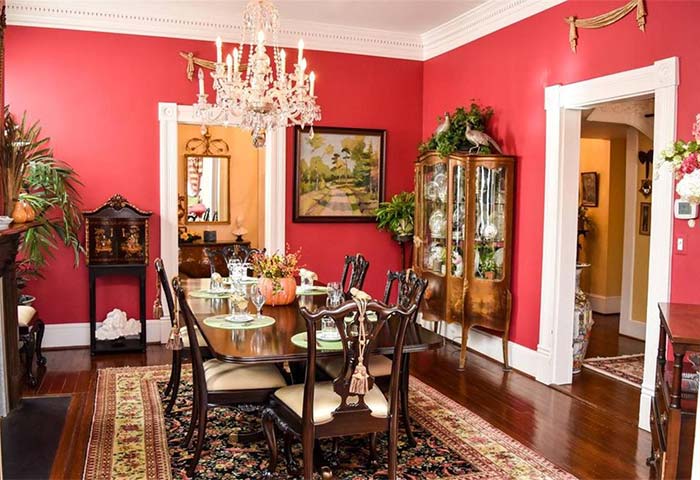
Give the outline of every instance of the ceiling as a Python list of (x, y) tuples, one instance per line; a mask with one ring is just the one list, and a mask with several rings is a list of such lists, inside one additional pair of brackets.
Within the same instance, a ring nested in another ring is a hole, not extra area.
[[(304, 38), (308, 48), (312, 49), (422, 60), (438, 55), (561, 3), (565, 0), (272, 0), (280, 10), (281, 28), (279, 45), (295, 46), (300, 36)], [(7, 24), (32, 26), (209, 40), (219, 35), (226, 41), (233, 42), (240, 40), (240, 19), (247, 0), (7, 0)]]
[[(302, 0), (277, 0), (273, 3), (278, 7), (283, 26), (285, 22), (294, 20), (372, 29), (412, 34), (421, 34), (446, 22), (484, 3), (487, 0), (318, 0), (314, 1)], [(141, 11), (146, 10), (165, 16), (178, 16), (185, 15), (209, 19), (223, 18), (227, 20), (238, 20), (247, 2), (243, 0), (208, 0), (204, 1), (190, 0), (151, 0), (147, 2), (132, 0), (122, 0), (121, 8)], [(107, 3), (96, 0), (90, 4)]]

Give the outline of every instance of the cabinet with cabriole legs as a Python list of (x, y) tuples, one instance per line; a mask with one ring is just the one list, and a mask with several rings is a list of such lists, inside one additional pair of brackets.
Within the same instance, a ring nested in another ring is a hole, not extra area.
[(458, 323), (462, 326), (460, 369), (464, 368), (466, 360), (466, 346), (470, 329), (476, 327), (502, 336), (504, 367), (508, 368), (507, 347), (510, 324), (512, 297), (510, 288), (511, 276), (512, 234), (515, 170), (515, 157), (503, 155), (474, 155), (464, 152), (456, 152), (444, 158), (435, 152), (428, 152), (418, 158), (415, 167), (415, 182), (416, 202), (413, 268), (429, 282), (421, 309), (423, 321)]

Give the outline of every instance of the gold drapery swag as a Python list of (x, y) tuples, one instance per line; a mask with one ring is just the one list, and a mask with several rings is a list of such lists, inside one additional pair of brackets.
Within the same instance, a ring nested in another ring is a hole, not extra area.
[[(188, 80), (192, 81), (194, 77), (195, 64), (196, 65), (209, 70), (215, 70), (216, 66), (215, 62), (201, 58), (195, 57), (193, 52), (185, 52), (181, 51), (179, 53), (181, 57), (187, 60), (186, 72)], [(239, 66), (239, 72), (245, 72), (248, 64), (241, 63)]]
[(578, 19), (574, 16), (565, 17), (565, 22), (569, 23), (569, 41), (573, 52), (576, 53), (578, 37), (577, 28), (585, 28), (592, 29), (605, 27), (617, 22), (623, 18), (636, 8), (637, 11), (636, 16), (639, 29), (644, 33), (645, 27), (645, 18), (647, 14), (645, 9), (644, 0), (630, 0), (628, 3), (612, 11), (593, 17), (585, 19)]
[(194, 77), (194, 73), (195, 65), (211, 70), (215, 70), (215, 62), (199, 58), (194, 56), (193, 52), (184, 52), (180, 51), (180, 56), (186, 59), (187, 63), (186, 72), (188, 80), (192, 81)]

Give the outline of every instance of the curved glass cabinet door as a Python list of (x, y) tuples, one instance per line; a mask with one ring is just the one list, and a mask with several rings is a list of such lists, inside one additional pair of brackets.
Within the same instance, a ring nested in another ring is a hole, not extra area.
[(474, 240), (474, 277), (487, 280), (502, 280), (504, 275), (506, 212), (506, 167), (491, 167), (479, 166), (475, 169)]
[(446, 165), (442, 163), (424, 165), (422, 178), (423, 182), (422, 190), (423, 194), (420, 200), (423, 204), (422, 227), (423, 236), (422, 255), (422, 269), (438, 275), (445, 275), (446, 269), (448, 212), (447, 207), (448, 182)]
[(462, 164), (452, 165), (452, 200), (451, 251), (450, 276), (460, 278), (464, 276), (465, 266), (464, 258), (465, 248), (464, 242), (465, 238), (465, 178), (466, 167)]

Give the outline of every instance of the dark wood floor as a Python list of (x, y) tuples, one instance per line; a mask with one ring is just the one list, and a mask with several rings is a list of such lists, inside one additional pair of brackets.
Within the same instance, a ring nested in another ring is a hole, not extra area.
[[(574, 375), (572, 384), (553, 387), (561, 392), (572, 396), (579, 401), (589, 404), (591, 407), (605, 411), (622, 422), (637, 424), (641, 390), (632, 386), (585, 368), (578, 374)], [(644, 352), (644, 342), (618, 334), (619, 316), (594, 314), (595, 323), (591, 333), (590, 343), (585, 358), (608, 357), (640, 353)], [(637, 412), (632, 414), (628, 412)]]
[[(499, 429), (543, 455), (562, 468), (581, 478), (614, 479), (648, 478), (649, 471), (644, 462), (650, 448), (650, 435), (636, 428), (637, 407), (631, 402), (618, 401), (604, 409), (541, 384), (517, 372), (504, 373), (499, 364), (469, 351), (467, 369), (461, 373), (457, 372), (458, 349), (449, 343), (442, 350), (416, 355), (412, 362), (412, 374), (475, 412)], [(36, 392), (26, 391), (27, 395), (74, 393), (52, 478), (71, 479), (81, 478), (91, 419), (97, 368), (168, 364), (171, 353), (161, 346), (149, 346), (146, 354), (137, 354), (91, 357), (87, 349), (47, 351), (48, 369)], [(607, 390), (605, 396), (626, 395), (628, 386), (602, 378), (603, 384), (591, 379), (591, 385)]]

